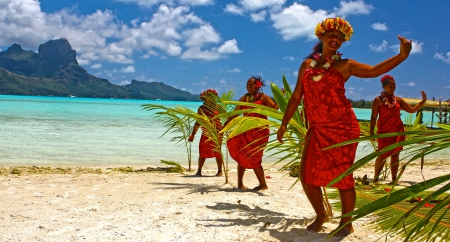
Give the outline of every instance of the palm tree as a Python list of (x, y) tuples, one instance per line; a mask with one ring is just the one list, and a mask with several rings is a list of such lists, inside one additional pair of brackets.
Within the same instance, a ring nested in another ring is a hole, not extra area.
[[(155, 104), (142, 104), (143, 109), (149, 111), (160, 110), (154, 113), (158, 121), (162, 122), (167, 129), (162, 136), (163, 136), (169, 133), (178, 135), (171, 138), (171, 141), (179, 142), (183, 141), (188, 153), (188, 160), (190, 165), (191, 159), (191, 152), (190, 145), (188, 141), (188, 138), (192, 131), (194, 122), (197, 122), (204, 129), (205, 133), (204, 133), (215, 145), (214, 150), (220, 153), (223, 160), (222, 145), (222, 134), (219, 133), (216, 127), (216, 122), (204, 114), (199, 114), (192, 110), (185, 107), (179, 106), (172, 108)], [(223, 94), (221, 98), (215, 96), (215, 95), (207, 98), (211, 98), (216, 101), (211, 104), (207, 101), (204, 105), (218, 105), (213, 107), (207, 107), (213, 110), (217, 110), (219, 114), (226, 112), (230, 109), (229, 105), (223, 103), (223, 102), (232, 98), (235, 92), (231, 90)], [(224, 163), (225, 183), (228, 183), (228, 172)]]
[[(220, 117), (224, 117), (226, 118), (246, 113), (256, 113), (270, 117), (268, 119), (264, 119), (255, 117), (239, 116), (233, 119), (223, 128), (222, 132), (228, 132), (228, 139), (247, 131), (256, 128), (268, 128), (274, 131), (276, 131), (279, 127), (287, 106), (288, 101), (292, 93), (292, 91), (284, 75), (283, 76), (283, 84), (284, 94), (276, 84), (272, 83), (270, 84), (273, 96), (280, 109), (278, 110), (261, 105), (246, 102), (232, 101), (224, 101), (224, 104), (249, 106), (253, 109), (241, 109), (221, 114)], [(290, 121), (285, 136), (285, 142), (281, 144), (276, 139), (271, 141), (265, 146), (268, 151), (273, 151), (271, 156), (283, 155), (274, 165), (282, 162), (285, 163), (281, 169), (283, 169), (291, 165), (295, 162), (299, 160), (303, 151), (303, 146), (298, 144), (304, 143), (306, 132), (306, 126), (304, 112), (300, 112), (301, 108), (294, 113), (293, 117)], [(271, 135), (276, 134), (273, 131)]]

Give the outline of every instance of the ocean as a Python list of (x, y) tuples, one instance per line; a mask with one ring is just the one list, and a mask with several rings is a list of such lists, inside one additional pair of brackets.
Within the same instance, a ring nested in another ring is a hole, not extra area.
[[(160, 160), (173, 160), (185, 166), (188, 164), (186, 149), (182, 146), (170, 141), (171, 135), (160, 137), (166, 129), (152, 117), (152, 112), (143, 110), (141, 104), (155, 104), (167, 106), (173, 106), (180, 105), (196, 111), (202, 102), (157, 101), (151, 100), (132, 100), (89, 98), (28, 96), (0, 95), (0, 166), (122, 166), (143, 167), (153, 165), (161, 165)], [(199, 131), (192, 145), (192, 165), (196, 167), (198, 155), (198, 142), (200, 138)], [(371, 109), (353, 109), (358, 119), (369, 120), (371, 113)], [(371, 152), (366, 143), (360, 143), (358, 147), (357, 159)], [(450, 152), (445, 150), (436, 154), (431, 155), (426, 159), (448, 159)], [(431, 112), (424, 112), (424, 122), (431, 122)], [(264, 162), (272, 163), (277, 159), (273, 157), (265, 157)], [(207, 163), (215, 165), (213, 159), (208, 159)]]

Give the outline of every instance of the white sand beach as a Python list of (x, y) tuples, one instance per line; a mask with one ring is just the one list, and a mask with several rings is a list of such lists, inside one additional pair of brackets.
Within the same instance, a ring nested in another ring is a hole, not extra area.
[[(322, 233), (311, 233), (306, 230), (306, 225), (314, 219), (314, 212), (299, 183), (289, 190), (296, 179), (288, 176), (286, 172), (279, 172), (275, 169), (267, 170), (266, 174), (269, 190), (260, 192), (244, 191), (233, 188), (236, 183), (236, 173), (233, 168), (230, 172), (230, 185), (224, 185), (224, 177), (215, 177), (215, 163), (207, 161), (203, 177), (191, 177), (194, 172), (178, 173), (152, 172), (138, 172), (124, 173), (99, 167), (101, 173), (79, 171), (66, 174), (30, 174), (23, 172), (16, 174), (4, 173), (0, 175), (0, 241), (309, 241), (323, 241), (338, 224), (337, 218), (326, 224)], [(375, 241), (382, 236), (365, 225), (372, 218), (369, 216), (354, 223), (355, 232), (347, 237), (330, 241)], [(429, 178), (448, 173), (449, 167), (448, 162), (436, 161), (427, 165), (424, 170), (425, 177)], [(421, 181), (420, 165), (407, 168), (402, 181)], [(253, 187), (257, 185), (256, 177), (251, 170), (246, 173), (244, 180), (247, 187)], [(355, 176), (372, 175), (372, 167), (366, 167), (354, 174)], [(335, 215), (339, 215), (341, 211), (334, 211)], [(397, 241), (389, 237), (388, 241)]]

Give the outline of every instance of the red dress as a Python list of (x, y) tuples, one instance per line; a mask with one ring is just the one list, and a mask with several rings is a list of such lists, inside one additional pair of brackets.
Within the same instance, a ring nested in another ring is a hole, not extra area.
[[(221, 154), (214, 149), (215, 147), (215, 143), (211, 140), (210, 140), (206, 134), (207, 134), (208, 130), (203, 127), (202, 128), (202, 133), (199, 144), (199, 156), (202, 158), (206, 158), (221, 157)], [(218, 113), (217, 110), (215, 114), (215, 112), (210, 110), (203, 105), (198, 109), (200, 109), (202, 113), (203, 113), (211, 119)], [(219, 119), (215, 119), (214, 121), (216, 130), (218, 132), (222, 129), (222, 125)], [(219, 143), (221, 144), (221, 140)]]
[[(306, 152), (305, 165), (305, 183), (316, 186), (325, 186), (331, 181), (350, 167), (354, 162), (357, 147), (357, 143), (326, 150), (321, 149), (348, 140), (359, 138), (360, 134), (360, 127), (355, 115), (351, 107), (350, 101), (346, 98), (344, 85), (345, 81), (341, 73), (335, 69), (331, 68), (326, 69), (320, 68), (315, 69), (320, 70), (323, 76), (319, 81), (313, 81), (312, 76), (317, 74), (311, 69), (306, 70), (303, 77), (302, 82), (304, 86), (304, 102), (306, 115), (308, 118), (309, 125), (307, 133), (307, 138), (310, 134), (310, 142)], [(348, 189), (354, 187), (354, 183), (353, 174), (350, 174), (332, 186), (343, 189)]]
[[(257, 128), (245, 132), (239, 135), (235, 136), (227, 141), (227, 146), (229, 150), (230, 155), (240, 166), (249, 169), (261, 168), (262, 164), (263, 150), (269, 139), (270, 129)], [(267, 116), (262, 115), (253, 113), (243, 114), (246, 116), (262, 118), (267, 119)], [(254, 102), (256, 104), (265, 105), (260, 99)], [(251, 108), (249, 107), (242, 107), (245, 108)]]
[[(384, 104), (380, 105), (379, 110), (379, 118), (377, 122), (377, 127), (378, 129), (377, 134), (389, 133), (396, 132), (404, 132), (404, 125), (400, 117), (400, 112), (401, 108), (399, 103), (396, 103), (394, 106), (390, 107)], [(378, 143), (378, 150), (386, 147), (392, 144), (400, 142), (405, 140), (405, 136), (396, 136), (392, 137), (382, 138), (377, 139)], [(399, 147), (386, 153), (380, 156), (384, 159), (393, 155), (403, 150), (403, 147)]]

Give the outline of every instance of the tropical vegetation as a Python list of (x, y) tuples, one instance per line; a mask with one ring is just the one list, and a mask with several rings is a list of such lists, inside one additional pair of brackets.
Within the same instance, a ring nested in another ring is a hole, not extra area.
[[(389, 186), (368, 184), (360, 179), (357, 188), (358, 200), (357, 209), (353, 212), (342, 216), (353, 216), (354, 221), (370, 214), (377, 214), (373, 223), (375, 228), (384, 231), (390, 236), (400, 236), (405, 241), (450, 241), (450, 218), (447, 214), (450, 202), (450, 173), (442, 176), (422, 181), (407, 187), (401, 187), (396, 184), (403, 174), (407, 166), (419, 159), (423, 162), (423, 157), (430, 154), (450, 147), (450, 125), (439, 124), (440, 130), (427, 130), (420, 124), (420, 115), (413, 123), (412, 118), (405, 122), (407, 127), (405, 132), (369, 136), (368, 122), (360, 122), (361, 138), (337, 144), (327, 149), (355, 142), (368, 141), (374, 151), (368, 155), (355, 162), (353, 166), (330, 183), (329, 186), (372, 161), (380, 155), (403, 145), (405, 153), (402, 157), (403, 162), (396, 182)], [(274, 131), (278, 129), (292, 91), (285, 77), (283, 75), (283, 91), (272, 82), (271, 87), (273, 97), (281, 109), (277, 110), (256, 104), (231, 101), (230, 95), (216, 99), (217, 105), (222, 108), (216, 117), (224, 121), (230, 117), (249, 112), (257, 113), (268, 116), (268, 120), (243, 116), (239, 116), (230, 121), (219, 134), (213, 130), (212, 125), (206, 118), (182, 107), (170, 108), (154, 105), (144, 105), (144, 109), (151, 110), (159, 109), (164, 110), (154, 115), (165, 116), (169, 119), (179, 120), (188, 117), (197, 122), (208, 130), (210, 139), (217, 141), (217, 150), (229, 138), (254, 128), (268, 127)], [(281, 169), (287, 168), (293, 165), (301, 159), (306, 132), (306, 126), (303, 110), (299, 107), (288, 124), (283, 143), (279, 143), (276, 139), (271, 139), (265, 149), (273, 155), (280, 157), (277, 163), (283, 165)], [(407, 140), (389, 146), (381, 150), (377, 150), (375, 139), (385, 137), (397, 136), (406, 134)], [(232, 111), (235, 105), (245, 105), (253, 108)], [(168, 131), (178, 129), (173, 123), (167, 122)], [(218, 141), (221, 134), (225, 134), (221, 144)], [(180, 141), (185, 134), (178, 137)], [(176, 125), (186, 125), (180, 122)], [(275, 131), (270, 135), (275, 135)]]

